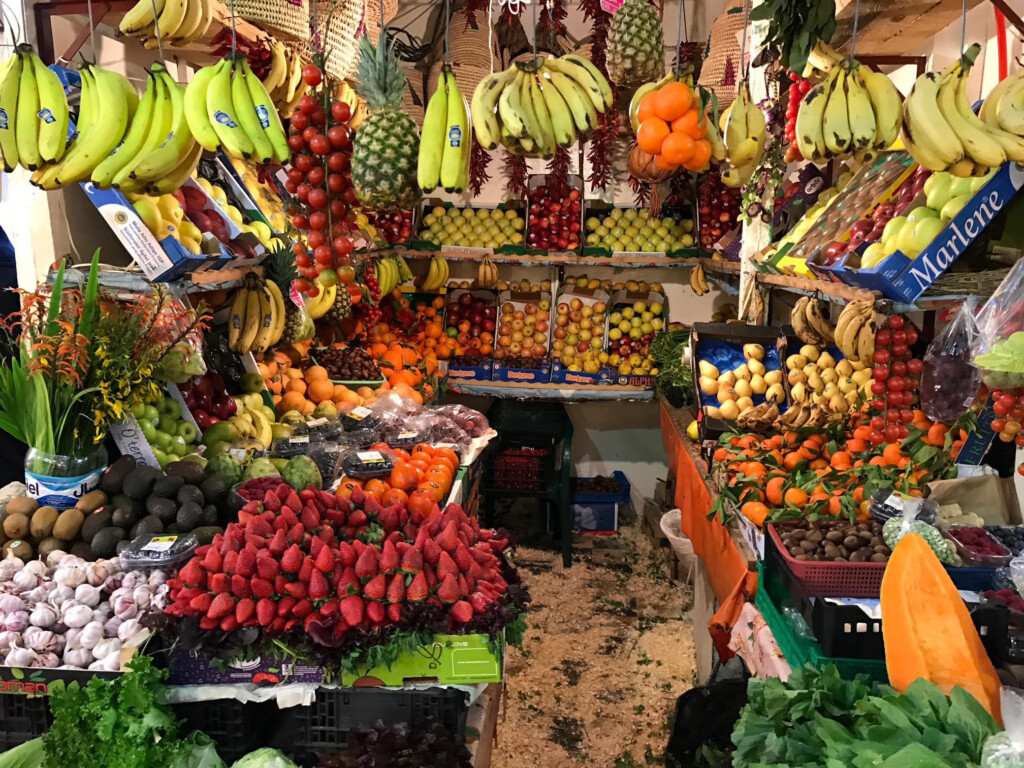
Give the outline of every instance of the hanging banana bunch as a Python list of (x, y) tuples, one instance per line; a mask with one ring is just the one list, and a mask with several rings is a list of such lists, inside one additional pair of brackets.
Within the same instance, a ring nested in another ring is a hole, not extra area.
[(44, 164), (54, 163), (63, 157), (67, 144), (69, 124), (69, 111), (63, 84), (55, 73), (46, 66), (29, 44), (18, 45), (15, 52), (0, 65), (0, 152), (3, 158), (3, 168), (7, 173), (19, 165), (33, 172)]
[(429, 192), (441, 185), (447, 192), (462, 192), (468, 184), (471, 149), (471, 139), (469, 117), (466, 100), (459, 90), (455, 77), (449, 66), (444, 65), (437, 87), (426, 108), (420, 142), (418, 166), (418, 182), (422, 191)]

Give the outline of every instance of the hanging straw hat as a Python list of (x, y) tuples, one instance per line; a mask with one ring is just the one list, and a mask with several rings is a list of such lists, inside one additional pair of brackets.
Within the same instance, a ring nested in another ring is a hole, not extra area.
[(744, 32), (744, 5), (732, 0), (721, 14), (713, 22), (698, 83), (713, 90), (717, 95), (720, 109), (724, 110), (736, 97), (738, 85), (743, 69), (741, 58), (741, 38)]
[[(364, 7), (365, 8), (363, 25), (371, 40), (377, 40), (380, 34), (382, 5), (381, 0), (365, 0)], [(383, 0), (383, 24), (386, 25), (395, 18), (398, 8), (398, 0)]]
[[(449, 30), (449, 41), (451, 66), (460, 90), (467, 99), (471, 99), (474, 91), (481, 80), (491, 72), (492, 55), (495, 70), (501, 69), (501, 52), (495, 35), (489, 34), (486, 17), (481, 13), (476, 14), (476, 24), (470, 23), (464, 10), (452, 14)], [(427, 80), (427, 97), (436, 90), (444, 62), (443, 49), (443, 42), (438, 44), (437, 59), (431, 67)], [(490, 37), (490, 54), (488, 47), (488, 37)]]
[(315, 23), (318, 38), (317, 45), (322, 44), (326, 54), (326, 69), (329, 76), (342, 80), (349, 79), (355, 75), (359, 59), (359, 49), (358, 44), (364, 20), (365, 9), (363, 0), (311, 0), (313, 7), (311, 13), (311, 23)]
[(309, 0), (235, 0), (234, 5), (235, 14), (240, 18), (250, 21), (282, 40), (308, 40), (310, 32), (310, 15)]

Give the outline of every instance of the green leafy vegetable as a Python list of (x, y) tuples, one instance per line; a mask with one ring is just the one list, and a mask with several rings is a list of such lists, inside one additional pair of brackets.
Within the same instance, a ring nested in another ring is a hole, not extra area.
[(835, 0), (768, 0), (751, 11), (750, 21), (765, 20), (770, 22), (766, 42), (780, 48), (782, 65), (800, 75), (806, 65), (808, 56), (819, 40), (829, 43), (836, 28), (835, 13), (836, 9)]
[(0, 768), (42, 768), (44, 755), (42, 738), (36, 738), (6, 751), (0, 755)]

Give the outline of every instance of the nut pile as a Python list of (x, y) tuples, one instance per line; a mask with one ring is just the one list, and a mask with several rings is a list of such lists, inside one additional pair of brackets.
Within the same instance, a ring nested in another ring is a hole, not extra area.
[(314, 350), (312, 354), (317, 364), (327, 369), (329, 379), (333, 381), (378, 381), (383, 378), (379, 368), (373, 360), (362, 348), (327, 348)]
[(845, 521), (812, 521), (798, 527), (779, 527), (779, 532), (784, 546), (791, 556), (800, 561), (843, 562), (870, 562), (883, 563), (888, 561), (891, 551), (884, 541), (882, 535), (882, 524), (874, 520), (852, 523)]

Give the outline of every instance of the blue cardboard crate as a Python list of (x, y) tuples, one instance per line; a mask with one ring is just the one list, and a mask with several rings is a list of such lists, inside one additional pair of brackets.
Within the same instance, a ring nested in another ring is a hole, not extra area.
[[(631, 485), (623, 472), (616, 470), (610, 476), (618, 483), (620, 490), (616, 493), (593, 493), (572, 491), (571, 500), (572, 504), (599, 503), (628, 503), (631, 498)], [(575, 482), (579, 480), (589, 480), (594, 478), (573, 478), (573, 488), (575, 488)]]
[(552, 361), (550, 379), (551, 383), (561, 383), (573, 385), (590, 385), (609, 384), (613, 383), (612, 372), (606, 367), (602, 366), (598, 373), (592, 373), (571, 371), (558, 360)]
[(551, 379), (551, 362), (546, 360), (539, 369), (529, 369), (504, 366), (500, 361), (494, 361), (492, 367), (492, 377), (494, 381), (523, 383), (548, 383)]
[(448, 380), (467, 381), (488, 381), (492, 380), (492, 376), (493, 362), (489, 360), (483, 362), (478, 366), (473, 366), (449, 365), (447, 374)]
[(598, 532), (617, 532), (618, 514), (619, 503), (572, 503), (571, 508), (573, 519), (573, 530), (577, 531)]

